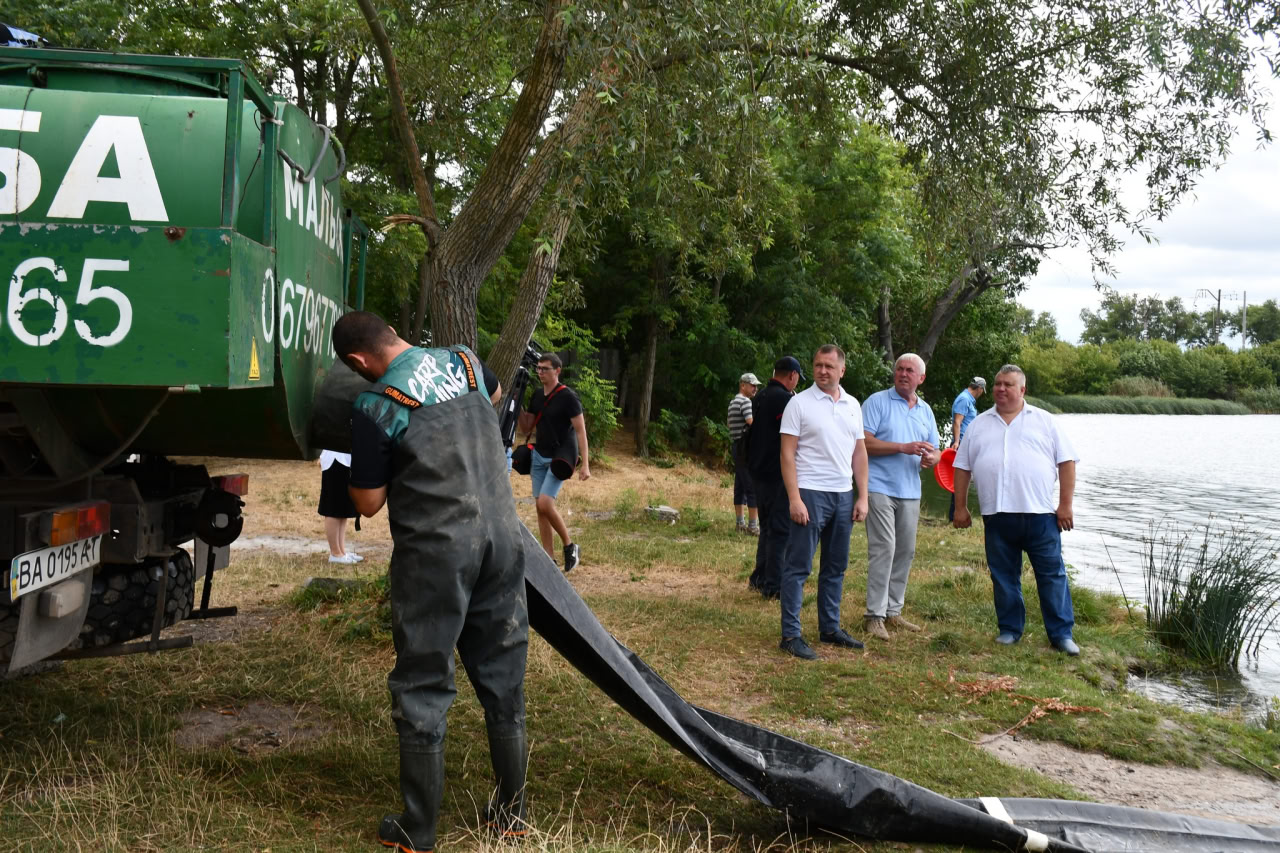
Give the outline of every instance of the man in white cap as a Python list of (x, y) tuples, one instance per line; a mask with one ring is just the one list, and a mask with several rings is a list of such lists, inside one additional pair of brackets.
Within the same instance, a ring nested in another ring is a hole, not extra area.
[[(759, 536), (757, 503), (747, 467), (744, 438), (753, 421), (751, 400), (755, 395), (761, 383), (754, 373), (748, 372), (741, 375), (739, 383), (739, 393), (729, 402), (727, 423), (731, 441), (731, 450), (734, 467), (734, 502), (737, 530)], [(744, 517), (744, 504), (750, 521)]]

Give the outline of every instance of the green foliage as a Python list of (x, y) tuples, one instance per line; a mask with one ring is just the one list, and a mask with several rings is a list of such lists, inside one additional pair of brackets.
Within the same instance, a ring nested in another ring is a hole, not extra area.
[(690, 417), (679, 415), (669, 409), (663, 408), (649, 430), (647, 436), (650, 455), (661, 458), (672, 455), (688, 449)]
[(727, 467), (732, 465), (731, 453), (732, 445), (727, 423), (720, 421), (716, 421), (704, 416), (698, 423), (698, 437), (703, 451), (718, 461), (722, 465)]
[(1182, 350), (1174, 343), (1162, 340), (1147, 340), (1145, 341), (1128, 341), (1117, 343), (1117, 368), (1122, 376), (1136, 376), (1159, 380), (1165, 377), (1172, 377), (1182, 357)]
[[(1028, 389), (1040, 396), (1125, 394), (1132, 396), (1157, 397), (1166, 395), (1161, 387), (1181, 398), (1228, 400), (1239, 399), (1251, 389), (1272, 387), (1275, 383), (1274, 367), (1280, 367), (1280, 345), (1271, 344), (1244, 352), (1235, 352), (1220, 344), (1183, 351), (1175, 344), (1161, 340), (1118, 340), (1106, 343), (1075, 346), (1059, 341), (1043, 344), (1025, 343), (1017, 358), (1027, 375)], [(1149, 386), (1142, 384), (1142, 379), (1157, 383)]]
[(1237, 402), (1218, 400), (1191, 398), (1130, 397), (1110, 396), (1058, 396), (1050, 395), (1043, 399), (1058, 409), (1060, 413), (1087, 414), (1243, 415), (1251, 413), (1247, 407)]
[(1237, 669), (1242, 652), (1256, 654), (1272, 618), (1272, 611), (1280, 605), (1280, 569), (1276, 568), (1277, 544), (1265, 536), (1239, 526), (1217, 532), (1207, 523), (1198, 541), (1174, 528), (1153, 528), (1144, 539), (1146, 554), (1143, 567), (1146, 584), (1148, 626), (1161, 642), (1206, 665), (1220, 670)]
[(1263, 388), (1245, 389), (1238, 394), (1236, 401), (1246, 406), (1255, 414), (1280, 414), (1280, 387), (1274, 386)]
[(1105, 394), (1112, 382), (1118, 375), (1118, 360), (1112, 352), (1097, 345), (1083, 344), (1075, 349), (1075, 357), (1065, 365), (1063, 377), (1064, 390), (1070, 394)]
[(1180, 298), (1174, 297), (1163, 301), (1157, 296), (1141, 297), (1109, 289), (1104, 295), (1098, 312), (1082, 310), (1080, 316), (1085, 325), (1080, 340), (1097, 345), (1122, 341), (1162, 341), (1170, 343), (1202, 343), (1217, 335), (1212, 328), (1211, 316), (1186, 310)]
[(1243, 306), (1228, 318), (1228, 326), (1233, 334), (1239, 334), (1247, 330), (1247, 341), (1256, 346), (1280, 341), (1280, 307), (1275, 299), (1270, 299), (1261, 304), (1248, 306), (1247, 311)]
[(1129, 376), (1120, 376), (1112, 382), (1107, 392), (1109, 396), (1164, 398), (1172, 397), (1173, 393), (1162, 381), (1145, 376)]
[(619, 492), (614, 501), (613, 510), (618, 518), (627, 519), (635, 515), (639, 507), (640, 499), (638, 494), (634, 488), (626, 488)]
[[(572, 357), (562, 372), (561, 381), (570, 386), (578, 396), (582, 404), (590, 444), (601, 449), (617, 430), (621, 412), (616, 403), (616, 384), (600, 376), (596, 337), (589, 329), (554, 311), (546, 311), (534, 337), (549, 351), (571, 353)], [(529, 394), (536, 388), (537, 382), (531, 382)]]
[(1209, 349), (1189, 350), (1175, 367), (1169, 383), (1180, 397), (1216, 398), (1225, 395), (1227, 371), (1226, 361), (1228, 357), (1225, 353)]

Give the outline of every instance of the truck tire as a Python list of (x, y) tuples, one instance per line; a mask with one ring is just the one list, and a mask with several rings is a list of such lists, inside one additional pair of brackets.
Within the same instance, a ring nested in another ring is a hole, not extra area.
[(6, 663), (11, 659), (13, 646), (16, 639), (21, 603), (13, 604), (8, 602), (8, 596), (6, 592), (1, 599), (4, 603), (0, 605), (0, 664)]
[(159, 582), (154, 576), (155, 567), (163, 567), (168, 574), (165, 609), (164, 626), (170, 626), (188, 617), (193, 607), (195, 573), (192, 561), (186, 551), (180, 550), (170, 557), (152, 558), (139, 564), (103, 566), (93, 580), (90, 604), (78, 643), (78, 647), (97, 647), (115, 644), (151, 634)]

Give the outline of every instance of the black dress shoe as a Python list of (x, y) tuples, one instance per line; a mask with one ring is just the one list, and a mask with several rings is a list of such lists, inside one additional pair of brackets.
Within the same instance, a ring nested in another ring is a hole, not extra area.
[(780, 649), (796, 657), (807, 660), (814, 660), (818, 657), (815, 651), (806, 643), (802, 637), (793, 637), (791, 638), (784, 638), (780, 643)]
[(838, 629), (834, 632), (820, 634), (820, 641), (846, 648), (857, 649), (861, 649), (865, 648), (864, 644), (852, 637), (842, 629)]

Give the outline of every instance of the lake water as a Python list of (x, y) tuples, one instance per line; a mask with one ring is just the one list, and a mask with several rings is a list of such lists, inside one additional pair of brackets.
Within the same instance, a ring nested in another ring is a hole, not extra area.
[[(1076, 529), (1062, 536), (1064, 556), (1078, 584), (1125, 594), (1137, 603), (1145, 601), (1145, 583), (1141, 568), (1151, 524), (1171, 523), (1188, 532), (1212, 519), (1217, 530), (1235, 524), (1280, 537), (1280, 468), (1276, 456), (1280, 443), (1280, 416), (1061, 415), (1061, 422), (1080, 457), (1074, 506)], [(1177, 684), (1151, 679), (1131, 679), (1130, 688), (1153, 697), (1197, 707), (1231, 708), (1243, 706), (1248, 717), (1260, 718), (1270, 697), (1280, 695), (1280, 630), (1273, 630), (1264, 642), (1260, 658), (1241, 661), (1241, 676), (1183, 678)]]
[[(1188, 532), (1212, 519), (1216, 530), (1237, 524), (1274, 537), (1280, 535), (1280, 478), (1275, 455), (1280, 444), (1280, 416), (1062, 415), (1062, 422), (1080, 457), (1075, 505), (1076, 530), (1063, 536), (1064, 557), (1082, 584), (1118, 592), (1121, 583), (1129, 598), (1144, 601), (1145, 584), (1141, 568), (1151, 524), (1171, 523)], [(1271, 631), (1257, 660), (1241, 661), (1241, 679), (1205, 677), (1183, 679), (1176, 692), (1193, 704), (1221, 707), (1244, 705), (1249, 716), (1257, 716), (1269, 697), (1280, 695), (1280, 632)], [(1173, 692), (1167, 683), (1137, 680), (1129, 686), (1158, 698), (1170, 698)]]

